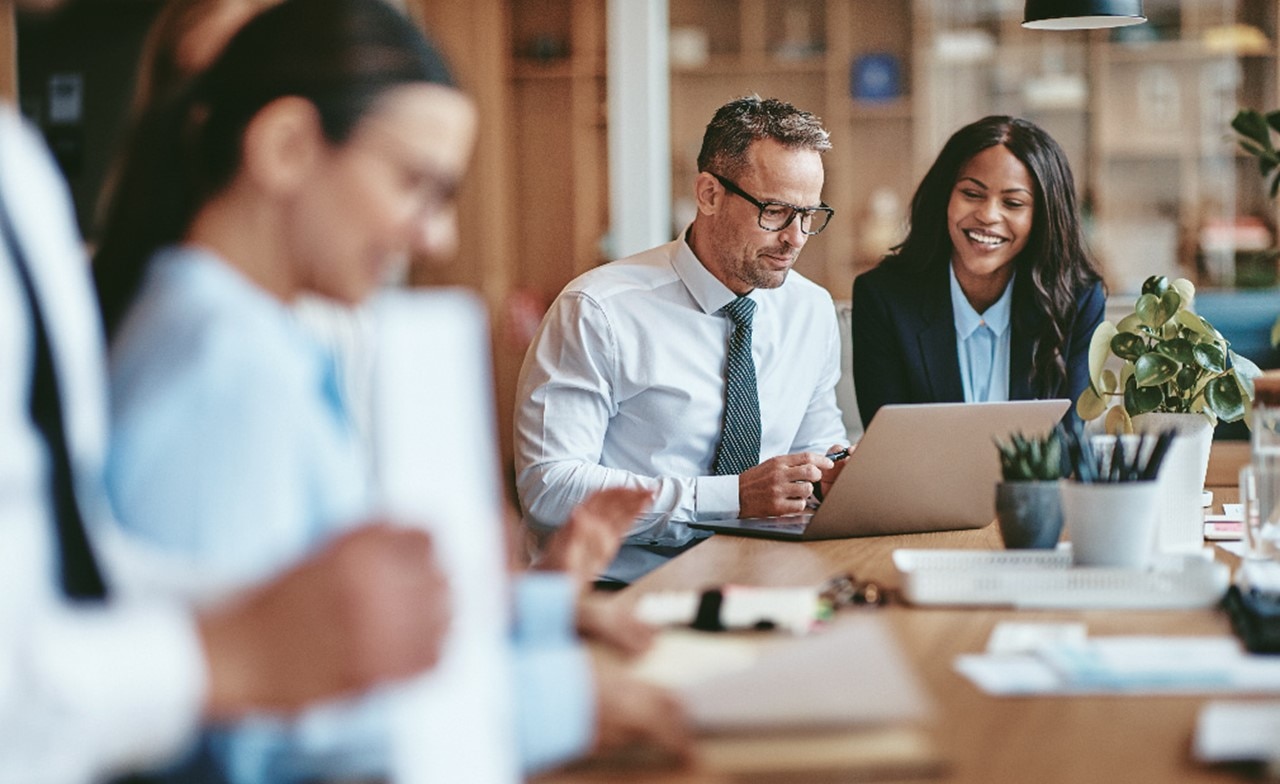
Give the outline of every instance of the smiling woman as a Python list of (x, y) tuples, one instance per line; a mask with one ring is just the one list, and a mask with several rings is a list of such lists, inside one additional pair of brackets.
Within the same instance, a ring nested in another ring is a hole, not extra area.
[(967, 402), (1060, 397), (1075, 399), (1088, 383), (1087, 359), (1090, 335), (1103, 316), (1104, 292), (1083, 240), (1073, 177), (1064, 152), (1042, 129), (1025, 120), (993, 115), (964, 127), (950, 138), (914, 194), (907, 237), (881, 265), (854, 281), (852, 315), (853, 367), (859, 410), (865, 426), (882, 405), (890, 403)]

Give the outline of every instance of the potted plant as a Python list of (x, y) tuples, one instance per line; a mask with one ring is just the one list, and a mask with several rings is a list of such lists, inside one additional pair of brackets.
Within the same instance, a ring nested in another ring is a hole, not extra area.
[[(1232, 120), (1231, 126), (1239, 135), (1238, 142), (1244, 150), (1258, 159), (1259, 169), (1270, 197), (1274, 201), (1280, 190), (1280, 154), (1272, 140), (1272, 131), (1280, 132), (1280, 110), (1269, 112), (1265, 114), (1253, 109), (1246, 108), (1240, 110)], [(1271, 330), (1271, 345), (1280, 347), (1280, 313)], [(1278, 254), (1274, 248), (1269, 253), (1273, 261)]]
[[(1161, 473), (1166, 510), (1161, 522), (1161, 547), (1167, 551), (1182, 551), (1202, 547), (1200, 500), (1214, 427), (1220, 421), (1248, 420), (1253, 394), (1253, 380), (1261, 373), (1255, 363), (1230, 350), (1230, 343), (1206, 320), (1190, 311), (1196, 288), (1186, 278), (1170, 282), (1162, 275), (1146, 279), (1132, 313), (1115, 324), (1105, 320), (1093, 334), (1089, 355), (1091, 383), (1077, 400), (1076, 409), (1082, 419), (1091, 420), (1105, 415), (1107, 433), (1155, 432), (1172, 427), (1178, 431), (1180, 442)], [(1120, 373), (1107, 366), (1112, 356), (1120, 361)]]
[(1027, 437), (1020, 433), (1013, 434), (1008, 442), (996, 441), (1001, 463), (1002, 479), (996, 490), (996, 512), (1001, 535), (1006, 547), (1012, 549), (1039, 548), (1054, 548), (1060, 538), (1063, 518), (1059, 496), (1059, 480), (1062, 476), (1063, 457), (1061, 437), (1056, 429), (1043, 437)]

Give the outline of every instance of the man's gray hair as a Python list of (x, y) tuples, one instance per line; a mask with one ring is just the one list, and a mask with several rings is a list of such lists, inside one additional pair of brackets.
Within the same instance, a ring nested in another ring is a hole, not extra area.
[(757, 94), (736, 99), (718, 109), (706, 129), (697, 162), (699, 172), (709, 171), (731, 179), (739, 177), (747, 166), (747, 151), (752, 143), (764, 139), (771, 139), (790, 149), (812, 150), (821, 153), (831, 148), (829, 134), (818, 117), (787, 102), (771, 98), (762, 100)]

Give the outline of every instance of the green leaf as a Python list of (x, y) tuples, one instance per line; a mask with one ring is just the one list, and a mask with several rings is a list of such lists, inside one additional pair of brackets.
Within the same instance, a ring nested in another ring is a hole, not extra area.
[(1199, 413), (1205, 416), (1209, 421), (1212, 427), (1216, 427), (1218, 423), (1218, 416), (1208, 407), (1204, 396), (1199, 396), (1193, 403), (1191, 407), (1192, 413)]
[(1146, 343), (1140, 336), (1129, 333), (1119, 333), (1114, 336), (1110, 342), (1110, 349), (1114, 354), (1122, 359), (1134, 361), (1148, 352)]
[(1266, 154), (1266, 150), (1259, 144), (1250, 140), (1242, 138), (1238, 140), (1240, 147), (1253, 156), (1260, 158)]
[(1222, 350), (1214, 344), (1196, 344), (1193, 349), (1195, 360), (1201, 367), (1215, 374), (1222, 373), (1225, 369), (1225, 358)]
[(1105, 369), (1101, 375), (1100, 381), (1101, 387), (1099, 391), (1105, 394), (1115, 394), (1119, 389), (1119, 383), (1116, 375), (1114, 371), (1110, 369)]
[(1182, 304), (1182, 297), (1175, 289), (1169, 289), (1161, 297), (1157, 313), (1160, 318), (1160, 324), (1164, 324), (1170, 320), (1181, 308)]
[(1082, 420), (1092, 420), (1102, 415), (1108, 406), (1105, 401), (1094, 388), (1091, 384), (1085, 387), (1076, 403), (1076, 411)]
[(1181, 297), (1176, 290), (1167, 289), (1160, 296), (1153, 293), (1145, 293), (1139, 297), (1135, 306), (1135, 311), (1144, 323), (1153, 328), (1159, 328), (1179, 311), (1182, 301)]
[(1181, 391), (1195, 390), (1197, 384), (1202, 370), (1193, 362), (1183, 366), (1175, 378), (1174, 382), (1176, 387)]
[(1174, 338), (1156, 344), (1153, 350), (1182, 364), (1194, 362), (1193, 344), (1185, 338)]
[(1158, 387), (1150, 387), (1142, 388), (1137, 386), (1132, 376), (1125, 388), (1124, 400), (1126, 412), (1131, 416), (1154, 411), (1163, 401), (1163, 394)]
[(1096, 389), (1109, 354), (1111, 341), (1117, 334), (1115, 325), (1108, 321), (1103, 321), (1095, 330), (1091, 338), (1089, 353), (1090, 378), (1092, 384)]
[(1254, 395), (1254, 380), (1262, 374), (1261, 369), (1251, 360), (1233, 351), (1228, 352), (1232, 368), (1232, 372), (1243, 393), (1252, 401)]
[(1158, 298), (1164, 294), (1169, 287), (1169, 282), (1167, 277), (1160, 275), (1154, 275), (1147, 278), (1144, 282), (1141, 289), (1141, 294), (1151, 294)]
[(1132, 421), (1124, 406), (1113, 406), (1108, 412), (1105, 421), (1105, 432), (1114, 435), (1132, 434), (1134, 431)]
[(1135, 370), (1134, 377), (1139, 387), (1155, 387), (1163, 384), (1173, 379), (1180, 369), (1180, 365), (1175, 361), (1165, 356), (1152, 352), (1140, 356), (1135, 362)]
[(1196, 292), (1195, 285), (1188, 279), (1184, 278), (1180, 278), (1173, 281), (1171, 287), (1182, 297), (1182, 303), (1184, 308), (1190, 308), (1194, 300)]
[(1213, 331), (1201, 317), (1187, 310), (1180, 310), (1175, 316), (1175, 321), (1183, 327), (1198, 335), (1208, 338), (1213, 338)]
[(1140, 329), (1142, 325), (1142, 320), (1136, 313), (1132, 313), (1123, 318), (1115, 327), (1118, 332), (1136, 334), (1140, 334)]
[(1256, 110), (1250, 109), (1241, 109), (1231, 121), (1231, 127), (1239, 134), (1254, 141), (1263, 146), (1268, 150), (1274, 149), (1270, 138), (1270, 130), (1266, 118)]
[(1139, 316), (1143, 323), (1154, 328), (1159, 326), (1164, 322), (1157, 319), (1160, 301), (1157, 295), (1150, 293), (1144, 293), (1138, 299), (1135, 305), (1135, 313)]
[(1272, 346), (1280, 346), (1280, 317), (1278, 317), (1271, 330), (1270, 339)]
[(1231, 422), (1241, 419), (1245, 413), (1243, 398), (1240, 388), (1231, 376), (1222, 376), (1211, 381), (1205, 388), (1205, 396), (1206, 408), (1211, 411), (1222, 421)]
[(1265, 114), (1265, 120), (1270, 127), (1280, 133), (1280, 110), (1273, 110)]

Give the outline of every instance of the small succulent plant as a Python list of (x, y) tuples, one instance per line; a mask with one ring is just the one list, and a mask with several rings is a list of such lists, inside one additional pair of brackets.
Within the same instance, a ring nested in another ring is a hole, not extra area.
[(1000, 454), (1002, 474), (1004, 481), (1052, 481), (1062, 477), (1062, 441), (1056, 429), (1041, 437), (1028, 437), (1020, 432), (1012, 434), (1008, 442), (997, 439), (995, 443)]

